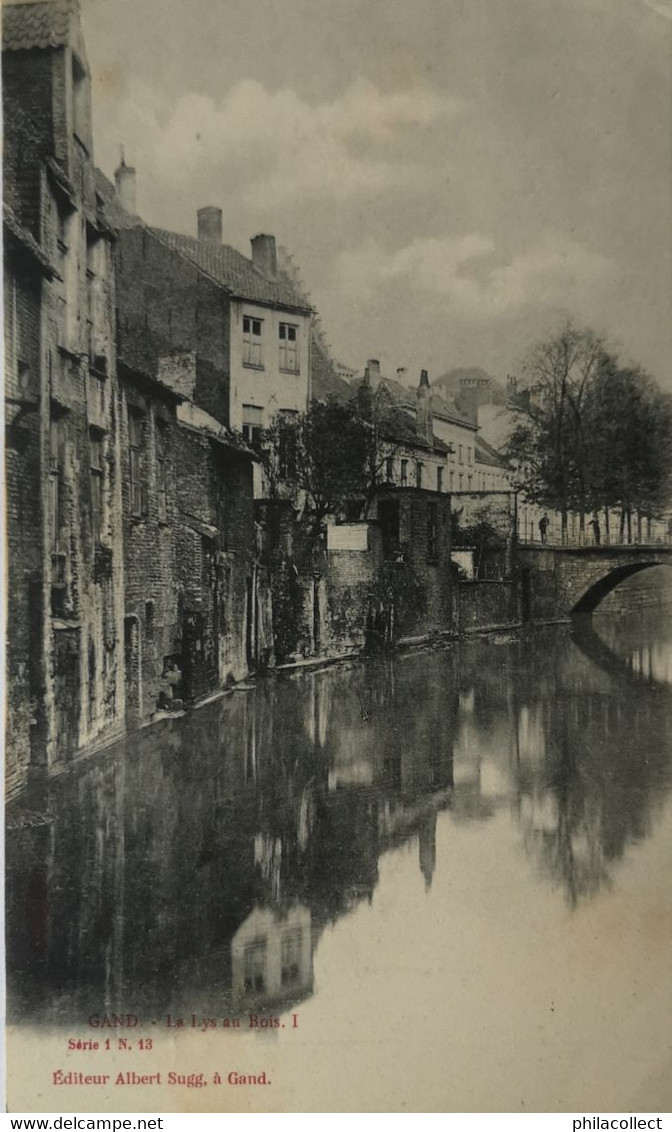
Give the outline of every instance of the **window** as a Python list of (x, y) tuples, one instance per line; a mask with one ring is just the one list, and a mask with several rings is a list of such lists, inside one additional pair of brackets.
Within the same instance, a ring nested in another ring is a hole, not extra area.
[(449, 471), (449, 490), (452, 492), (454, 489), (454, 484), (455, 474), (453, 470)]
[(468, 447), (467, 454), (467, 461), (469, 464), (473, 464), (473, 449), (469, 448)]
[(408, 460), (402, 458), (400, 466), (401, 471), (400, 480), (401, 486), (407, 486), (408, 480)]
[(464, 478), (463, 474), (459, 474), (459, 491), (463, 491), (463, 484)]
[(392, 483), (394, 482), (394, 457), (387, 457), (385, 463), (385, 477), (387, 482)]
[(429, 503), (427, 510), (427, 559), (430, 561), (435, 561), (437, 557), (437, 521), (438, 509), (436, 503)]
[(252, 318), (248, 316), (244, 316), (243, 321), (243, 363), (247, 365), (261, 367), (262, 363), (261, 338), (262, 330), (262, 320)]
[(443, 489), (443, 481), (444, 471), (443, 467), (437, 467), (437, 491), (442, 493)]
[(86, 254), (87, 258), (87, 345), (90, 367), (104, 378), (108, 372), (107, 343), (108, 323), (106, 273), (106, 243), (101, 237), (95, 237), (87, 230)]
[(259, 407), (245, 404), (242, 406), (243, 418), (242, 431), (244, 440), (257, 451), (261, 445), (261, 441), (263, 410)]
[(94, 375), (91, 380), (89, 386), (91, 394), (91, 411), (93, 415), (97, 415), (102, 422), (105, 416), (106, 402), (106, 385), (104, 379)]
[(155, 438), (156, 450), (156, 477), (157, 499), (157, 514), (159, 521), (166, 521), (167, 517), (167, 439), (165, 427), (157, 423)]
[(63, 423), (61, 419), (52, 417), (50, 421), (50, 465), (49, 488), (49, 526), (52, 553), (58, 553), (60, 548), (61, 507), (62, 489), (61, 482), (63, 470)]
[(467, 486), (468, 490), (472, 490), (472, 485), (473, 479), (472, 475), (468, 475), (467, 480)]
[(398, 500), (387, 499), (379, 501), (378, 508), (378, 519), (380, 527), (384, 554), (386, 557), (398, 555), (400, 546), (400, 517)]
[(416, 488), (422, 488), (423, 484), (423, 465), (419, 460), (416, 464)]
[(90, 728), (93, 724), (96, 716), (96, 655), (95, 646), (93, 640), (89, 639), (88, 648), (88, 723)]
[(130, 502), (131, 514), (136, 517), (140, 517), (146, 514), (146, 489), (144, 461), (144, 418), (139, 414), (131, 412), (128, 419), (129, 437), (130, 471)]
[(104, 442), (102, 434), (91, 429), (89, 437), (90, 467), (90, 509), (92, 538), (94, 542), (100, 542), (102, 526), (104, 469)]
[(463, 457), (463, 445), (461, 444), (459, 445), (458, 446), (458, 457), (459, 463), (463, 463), (464, 462)]
[(266, 959), (266, 941), (263, 937), (246, 946), (244, 950), (244, 983), (245, 991), (252, 992), (264, 992), (266, 985), (265, 975)]
[(60, 479), (58, 474), (52, 471), (49, 480), (49, 518), (51, 537), (51, 547), (53, 553), (58, 553), (59, 549), (60, 521), (59, 495), (60, 493)]
[(284, 935), (281, 942), (281, 982), (283, 986), (291, 985), (297, 982), (300, 974), (301, 940), (301, 931), (293, 931)]
[(78, 304), (77, 227), (76, 221), (70, 215), (58, 209), (57, 218), (57, 236), (55, 254), (55, 265), (60, 278), (57, 284), (57, 345), (67, 351), (75, 345), (77, 327), (76, 320)]
[(278, 435), (278, 470), (281, 477), (292, 477), (296, 475), (298, 442), (297, 432), (298, 412), (291, 410), (280, 410), (278, 417), (279, 430)]
[(298, 373), (299, 369), (297, 347), (297, 326), (285, 323), (279, 323), (279, 366), (281, 370), (285, 370), (294, 373)]

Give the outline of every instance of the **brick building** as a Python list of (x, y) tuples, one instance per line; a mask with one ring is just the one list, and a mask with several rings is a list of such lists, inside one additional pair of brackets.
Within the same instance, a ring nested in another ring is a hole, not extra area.
[(113, 185), (98, 172), (98, 188), (105, 201), (108, 219), (118, 232), (115, 259), (117, 283), (117, 339), (123, 398), (121, 422), (124, 457), (125, 634), (129, 722), (150, 717), (158, 708), (201, 698), (269, 662), (273, 653), (269, 632), (268, 596), (263, 573), (256, 564), (253, 500), (254, 453), (228, 426), (230, 386), (230, 306), (228, 289), (146, 226), (135, 213), (135, 171), (122, 160)]
[[(11, 330), (7, 337), (8, 372), (24, 392), (14, 399), (32, 403), (20, 405), (23, 454), (9, 456), (10, 476), (36, 508), (10, 519), (9, 601), (25, 628), (11, 627), (10, 718), (8, 778), (12, 792), (25, 782), (29, 766), (46, 768), (70, 758), (79, 749), (121, 733), (124, 715), (123, 646), (123, 565), (121, 555), (121, 495), (114, 322), (113, 235), (105, 221), (96, 189), (91, 136), (90, 79), (75, 0), (3, 5), (3, 95), (5, 111), (5, 191), (12, 218), (11, 269), (5, 282), (5, 308), (11, 312)], [(31, 254), (43, 273), (39, 287), (34, 266), (27, 285), (26, 265)]]
[(31, 234), (22, 227), (7, 202), (4, 207), (4, 291), (5, 337), (4, 372), (6, 425), (5, 459), (7, 527), (7, 718), (6, 741), (7, 789), (9, 796), (25, 783), (31, 756), (33, 731), (39, 720), (34, 720), (44, 683), (44, 661), (39, 622), (34, 619), (42, 601), (43, 541), (41, 526), (42, 498), (39, 454), (42, 427), (40, 417), (41, 377), (41, 315), (43, 292), (54, 272), (48, 259)]
[[(20, 791), (33, 772), (45, 772), (151, 718), (160, 709), (199, 699), (273, 659), (268, 586), (256, 559), (252, 450), (226, 426), (231, 414), (231, 289), (145, 227), (135, 213), (134, 171), (122, 160), (113, 186), (93, 165), (89, 75), (76, 0), (26, 0), (3, 8), (3, 56), (5, 121), (5, 279), (9, 534), (8, 793)], [(308, 382), (308, 356), (298, 352), (294, 381)], [(250, 263), (261, 290), (267, 285)]]
[[(279, 266), (274, 236), (258, 234), (251, 242), (251, 259), (222, 242), (222, 215), (220, 209), (208, 207), (198, 211), (198, 239), (151, 227), (127, 215), (120, 232), (117, 261), (119, 284), (118, 328), (120, 357), (130, 353), (146, 372), (156, 372), (161, 358), (182, 353), (194, 353), (194, 402), (254, 446), (263, 430), (278, 413), (295, 416), (306, 409), (310, 393), (312, 308), (292, 277)], [(134, 171), (123, 164), (117, 172), (117, 197), (133, 199), (132, 179)], [(255, 496), (265, 496), (261, 474), (255, 476)]]

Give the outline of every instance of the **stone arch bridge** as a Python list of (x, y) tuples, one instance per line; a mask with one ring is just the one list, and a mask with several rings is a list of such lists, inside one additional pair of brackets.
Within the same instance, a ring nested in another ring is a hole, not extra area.
[(662, 565), (672, 566), (672, 546), (666, 545), (535, 546), (522, 544), (516, 548), (515, 569), (518, 578), (522, 621), (541, 621), (564, 620), (573, 614), (592, 613), (607, 594), (628, 577), (649, 568)]

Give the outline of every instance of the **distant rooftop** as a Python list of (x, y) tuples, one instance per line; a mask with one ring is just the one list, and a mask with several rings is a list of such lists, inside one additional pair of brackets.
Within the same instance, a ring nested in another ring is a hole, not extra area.
[(495, 448), (491, 445), (481, 436), (477, 434), (475, 445), (475, 457), (476, 463), (507, 470), (508, 466), (506, 460), (497, 452)]
[(209, 243), (162, 229), (149, 227), (149, 231), (164, 243), (173, 248), (230, 292), (234, 297), (309, 313), (312, 309), (307, 297), (298, 290), (293, 282), (280, 271), (275, 278), (264, 275), (244, 255), (228, 245)]

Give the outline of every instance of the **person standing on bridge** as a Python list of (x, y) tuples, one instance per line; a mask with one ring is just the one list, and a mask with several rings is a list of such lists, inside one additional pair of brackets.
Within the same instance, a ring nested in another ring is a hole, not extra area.
[(601, 540), (600, 527), (597, 517), (595, 517), (590, 521), (589, 526), (592, 528), (594, 540), (595, 545), (600, 545)]
[(547, 532), (549, 524), (549, 520), (547, 514), (544, 514), (539, 521), (538, 525), (542, 544), (546, 542)]

